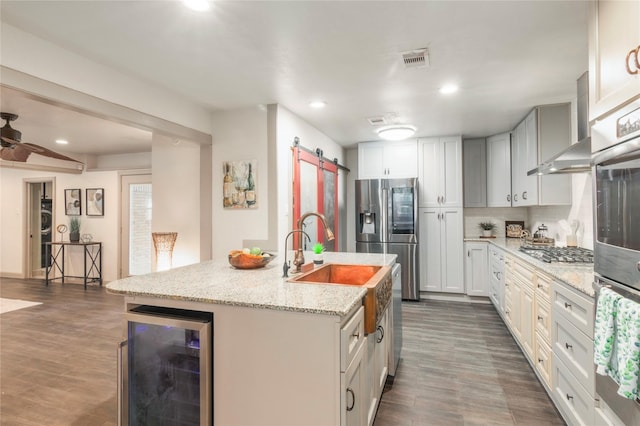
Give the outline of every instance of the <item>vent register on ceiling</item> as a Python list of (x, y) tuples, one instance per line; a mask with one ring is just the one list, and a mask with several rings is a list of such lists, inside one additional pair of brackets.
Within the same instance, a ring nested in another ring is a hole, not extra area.
[(0, 118), (6, 121), (5, 125), (0, 130), (0, 141), (1, 145), (0, 154), (0, 159), (7, 161), (22, 162), (26, 162), (29, 157), (32, 153), (51, 158), (75, 162), (82, 164), (82, 162), (35, 144), (21, 142), (21, 132), (11, 127), (10, 122), (17, 119), (19, 115), (5, 112), (0, 112)]

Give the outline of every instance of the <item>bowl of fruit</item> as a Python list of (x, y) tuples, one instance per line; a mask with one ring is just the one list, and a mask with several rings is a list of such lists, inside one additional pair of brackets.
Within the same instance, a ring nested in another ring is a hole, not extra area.
[(245, 248), (241, 250), (234, 250), (229, 253), (228, 258), (229, 263), (235, 268), (240, 269), (255, 269), (264, 267), (277, 256), (263, 251), (257, 247), (251, 249)]

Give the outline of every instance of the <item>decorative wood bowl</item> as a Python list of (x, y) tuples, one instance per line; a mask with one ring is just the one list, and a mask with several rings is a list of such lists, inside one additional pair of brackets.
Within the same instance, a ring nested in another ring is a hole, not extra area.
[(265, 266), (272, 260), (277, 256), (269, 253), (263, 252), (262, 255), (254, 255), (243, 253), (243, 250), (234, 250), (229, 253), (228, 258), (229, 263), (235, 268), (240, 269), (254, 269), (261, 268)]

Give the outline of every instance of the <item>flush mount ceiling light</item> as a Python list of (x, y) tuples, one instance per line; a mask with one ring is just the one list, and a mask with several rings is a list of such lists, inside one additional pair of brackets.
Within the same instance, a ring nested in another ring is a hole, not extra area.
[(387, 140), (392, 140), (397, 141), (406, 139), (414, 135), (416, 131), (416, 127), (409, 125), (389, 125), (391, 126), (386, 126), (376, 129), (376, 132), (380, 138)]
[(188, 7), (193, 10), (198, 11), (204, 11), (208, 10), (210, 6), (209, 4), (209, 0), (183, 0), (183, 3)]
[(439, 91), (442, 94), (450, 94), (454, 93), (458, 91), (458, 86), (454, 84), (446, 84), (440, 88)]
[(68, 141), (63, 139), (57, 139), (55, 142), (58, 144), (64, 145), (68, 144)]
[(326, 102), (324, 101), (313, 101), (309, 103), (309, 106), (312, 108), (317, 108), (315, 109), (323, 108), (326, 106)]

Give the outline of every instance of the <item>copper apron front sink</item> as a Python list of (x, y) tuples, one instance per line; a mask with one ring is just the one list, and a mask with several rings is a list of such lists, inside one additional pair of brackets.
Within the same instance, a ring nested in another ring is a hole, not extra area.
[(352, 285), (365, 287), (367, 292), (364, 298), (364, 327), (367, 334), (375, 332), (377, 323), (382, 316), (391, 298), (391, 267), (385, 266), (338, 264), (329, 263), (289, 280), (290, 282), (307, 284)]

